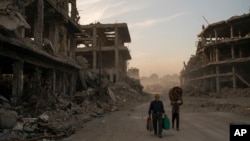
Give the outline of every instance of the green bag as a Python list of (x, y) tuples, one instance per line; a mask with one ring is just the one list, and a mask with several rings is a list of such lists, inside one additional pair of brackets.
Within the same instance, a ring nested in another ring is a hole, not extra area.
[(166, 130), (169, 130), (170, 128), (170, 121), (168, 117), (166, 115), (162, 120), (162, 128)]

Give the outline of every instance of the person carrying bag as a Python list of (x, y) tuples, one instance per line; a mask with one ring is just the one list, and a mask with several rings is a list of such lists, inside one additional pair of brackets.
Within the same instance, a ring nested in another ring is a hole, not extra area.
[(160, 96), (161, 95), (157, 94), (155, 96), (155, 100), (152, 101), (149, 108), (148, 114), (149, 116), (147, 117), (151, 119), (151, 117), (152, 115), (153, 123), (154, 134), (159, 136), (159, 138), (162, 138), (162, 117), (164, 113), (165, 115), (164, 105), (163, 107), (163, 102), (159, 100)]

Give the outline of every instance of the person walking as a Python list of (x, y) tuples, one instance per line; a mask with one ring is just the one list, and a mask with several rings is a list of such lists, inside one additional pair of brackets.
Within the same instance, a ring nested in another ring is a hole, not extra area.
[(163, 103), (163, 102), (159, 100), (160, 96), (161, 95), (157, 94), (155, 96), (155, 100), (152, 101), (149, 108), (148, 115), (149, 113), (149, 118), (151, 118), (151, 114), (152, 114), (153, 124), (154, 134), (159, 136), (159, 138), (162, 138), (162, 121), (163, 113), (166, 117), (164, 108)]
[(175, 123), (175, 119), (176, 121), (176, 130), (179, 131), (179, 127), (180, 113), (180, 105), (184, 104), (183, 103), (183, 100), (181, 99), (179, 100), (177, 100), (171, 101), (172, 109), (172, 129), (174, 129), (175, 125), (174, 127)]

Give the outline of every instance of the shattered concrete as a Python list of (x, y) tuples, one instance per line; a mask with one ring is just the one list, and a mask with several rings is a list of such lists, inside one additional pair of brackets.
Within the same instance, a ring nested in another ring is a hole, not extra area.
[[(87, 90), (83, 90), (72, 95), (60, 95), (53, 97), (48, 98), (43, 96), (41, 97), (38, 95), (32, 95), (27, 101), (23, 101), (18, 107), (11, 106), (11, 108), (16, 110), (8, 112), (4, 111), (2, 112), (5, 114), (1, 114), (0, 119), (1, 123), (6, 123), (1, 125), (1, 129), (9, 129), (8, 133), (4, 134), (0, 139), (10, 139), (14, 136), (17, 137), (16, 133), (18, 133), (18, 139), (21, 140), (29, 139), (34, 140), (39, 139), (52, 138), (56, 139), (63, 138), (69, 136), (77, 131), (77, 129), (84, 127), (84, 123), (96, 117), (100, 117), (104, 116), (108, 112), (118, 111), (119, 109), (138, 102), (142, 102), (147, 100), (148, 96), (137, 89), (133, 88), (133, 83), (120, 82), (114, 84), (110, 83), (105, 85), (100, 90), (93, 88), (89, 87)], [(9, 102), (3, 98), (4, 102), (0, 106), (5, 105)], [(6, 137), (9, 133), (11, 131), (12, 136)], [(13, 111), (17, 111), (16, 115), (11, 113), (16, 113)]]
[(27, 22), (23, 16), (17, 8), (18, 7), (14, 7), (14, 1), (12, 0), (3, 0), (1, 1), (0, 12), (0, 29), (6, 31), (4, 32), (10, 35), (13, 34), (17, 36), (18, 34), (18, 29), (23, 27), (27, 29), (28, 29), (32, 28), (30, 26)]
[(0, 109), (0, 129), (12, 129), (16, 124), (17, 117), (17, 113), (14, 111), (2, 109)]

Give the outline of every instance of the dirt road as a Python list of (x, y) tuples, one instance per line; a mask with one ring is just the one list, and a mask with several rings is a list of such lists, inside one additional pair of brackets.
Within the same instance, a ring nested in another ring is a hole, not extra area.
[[(65, 140), (66, 141), (150, 141), (159, 139), (159, 138), (146, 130), (146, 124), (147, 112), (149, 103), (145, 103), (131, 109), (132, 110), (127, 110), (110, 113), (101, 118), (97, 118), (85, 124), (84, 128)], [(229, 123), (250, 123), (250, 118), (245, 117), (236, 115), (237, 114), (222, 112), (189, 112), (184, 109), (181, 111), (180, 132), (173, 129), (163, 131), (163, 140), (172, 141), (229, 141)], [(167, 112), (168, 116), (171, 116), (169, 103), (165, 101), (164, 106)]]

